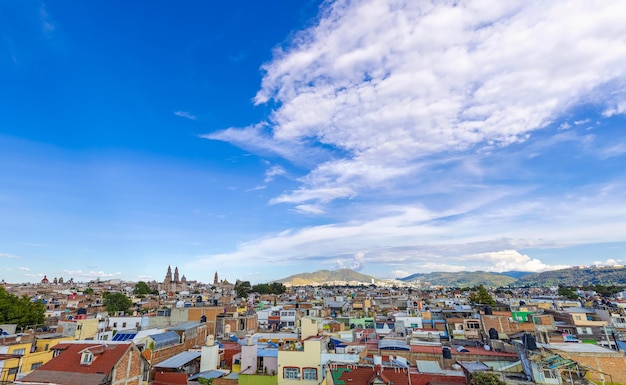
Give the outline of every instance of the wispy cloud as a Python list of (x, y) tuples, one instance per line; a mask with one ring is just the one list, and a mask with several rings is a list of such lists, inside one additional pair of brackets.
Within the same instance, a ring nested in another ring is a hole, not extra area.
[(197, 117), (191, 113), (186, 111), (175, 111), (174, 114), (175, 115), (179, 117), (184, 118), (191, 120), (197, 120)]
[[(482, 148), (496, 148), (526, 141), (532, 132), (544, 128), (575, 105), (590, 102), (607, 106), (606, 115), (624, 112), (614, 92), (626, 83), (623, 63), (626, 59), (626, 24), (616, 16), (626, 11), (626, 4), (611, 2), (593, 5), (574, 1), (556, 1), (549, 4), (521, 1), (498, 3), (471, 1), (457, 4), (414, 1), (400, 1), (394, 4), (375, 1), (340, 1), (327, 4), (319, 24), (298, 34), (291, 45), (276, 50), (273, 60), (264, 66), (265, 75), (254, 101), (259, 104), (274, 100), (279, 106), (273, 111), (263, 135), (252, 127), (240, 130), (232, 129), (211, 134), (207, 138), (227, 141), (248, 149), (259, 145), (292, 160), (292, 146), (313, 141), (335, 151), (333, 157), (317, 164), (302, 181), (302, 186), (272, 201), (300, 204), (306, 201), (345, 198), (371, 187), (374, 183), (387, 184), (416, 175), (424, 157)], [(351, 193), (328, 195), (327, 191), (343, 191)]]
[(41, 3), (39, 10), (39, 15), (42, 27), (42, 31), (44, 35), (50, 38), (55, 30), (55, 24), (48, 12), (43, 3)]
[(402, 205), (384, 207), (366, 206), (352, 206), (353, 211), (372, 213), (362, 220), (352, 219), (348, 222), (288, 230), (241, 244), (235, 252), (198, 258), (198, 265), (209, 267), (222, 260), (245, 262), (248, 266), (270, 264), (292, 266), (305, 263), (317, 264), (333, 264), (338, 267), (362, 268), (382, 272), (389, 267), (398, 266), (400, 270), (413, 272), (479, 270), (494, 271), (519, 270), (536, 272), (564, 268), (568, 264), (551, 262), (520, 253), (520, 249), (554, 249), (592, 242), (597, 243), (623, 240), (622, 229), (625, 224), (626, 205), (622, 203), (626, 197), (621, 183), (608, 186), (598, 186), (588, 191), (578, 191), (575, 196), (562, 196), (536, 201), (509, 201), (505, 206), (491, 205), (484, 196), (441, 211), (429, 210), (417, 204), (412, 206)]
[(121, 272), (109, 273), (102, 271), (94, 271), (72, 270), (64, 270), (63, 273), (65, 275), (69, 278), (73, 278), (77, 281), (86, 280), (91, 280), (99, 278), (104, 279), (111, 279), (116, 277), (120, 277), (122, 274)]
[(20, 245), (32, 247), (47, 247), (51, 245), (47, 244), (35, 243), (29, 242), (22, 242), (17, 244)]
[(286, 174), (286, 172), (283, 167), (282, 167), (278, 165), (272, 165), (266, 170), (265, 175), (264, 183), (268, 183), (272, 181), (278, 176), (282, 176)]
[[(359, 251), (368, 260), (365, 269), (395, 269), (399, 271), (449, 270), (540, 271), (564, 267), (565, 263), (523, 254), (522, 248), (548, 249), (585, 243), (626, 241), (620, 229), (626, 225), (626, 193), (619, 189), (626, 173), (605, 161), (626, 155), (621, 141), (611, 141), (611, 133), (602, 122), (616, 121), (616, 115), (626, 113), (626, 25), (620, 16), (626, 13), (626, 2), (592, 3), (564, 0), (547, 3), (519, 0), (503, 2), (466, 1), (462, 2), (339, 0), (324, 3), (318, 23), (296, 35), (291, 41), (275, 50), (273, 59), (263, 66), (264, 75), (254, 103), (273, 106), (267, 120), (245, 127), (220, 130), (203, 136), (207, 139), (225, 141), (262, 156), (279, 156), (296, 165), (302, 175), (290, 176), (291, 186), (269, 199), (270, 205), (287, 204), (292, 212), (318, 216), (327, 222), (304, 228), (294, 228), (241, 244), (234, 252), (201, 258), (206, 265), (225, 259), (289, 265), (303, 261), (349, 267)], [(590, 178), (588, 159), (603, 167)]]
[(13, 259), (20, 258), (22, 257), (14, 254), (6, 253), (0, 253), (0, 258), (8, 258)]
[(30, 271), (31, 269), (27, 267), (19, 267), (19, 270), (24, 271)]

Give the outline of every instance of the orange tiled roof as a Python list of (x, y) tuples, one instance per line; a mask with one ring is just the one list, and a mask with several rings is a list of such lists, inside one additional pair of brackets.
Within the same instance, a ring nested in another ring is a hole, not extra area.
[[(80, 373), (85, 374), (110, 373), (118, 362), (131, 346), (131, 344), (111, 344), (105, 345), (92, 342), (90, 343), (61, 343), (52, 348), (62, 350), (60, 354), (30, 374), (35, 374), (39, 370), (44, 371)], [(88, 348), (94, 355), (93, 360), (91, 364), (81, 364), (81, 353)], [(31, 376), (29, 375), (24, 378)]]

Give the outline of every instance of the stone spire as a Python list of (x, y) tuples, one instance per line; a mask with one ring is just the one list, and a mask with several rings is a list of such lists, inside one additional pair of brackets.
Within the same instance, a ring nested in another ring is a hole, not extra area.
[(179, 281), (179, 274), (178, 269), (179, 268), (175, 267), (174, 276), (174, 282), (178, 283)]
[(218, 280), (218, 274), (219, 273), (215, 272), (214, 279), (214, 285), (218, 285), (219, 281)]
[(168, 268), (167, 273), (164, 280), (165, 283), (168, 283), (172, 281), (172, 273), (171, 268), (169, 265)]

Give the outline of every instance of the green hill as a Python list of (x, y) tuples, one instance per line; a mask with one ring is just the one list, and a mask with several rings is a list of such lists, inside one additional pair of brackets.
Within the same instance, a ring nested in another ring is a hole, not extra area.
[(424, 274), (414, 274), (408, 277), (400, 279), (405, 282), (419, 283), (425, 286), (463, 287), (473, 287), (481, 284), (487, 287), (498, 287), (507, 286), (515, 282), (516, 279), (502, 274), (492, 273), (481, 271), (473, 272), (436, 272)]
[(599, 284), (606, 285), (626, 285), (626, 268), (613, 266), (611, 267), (587, 267), (579, 268), (577, 267), (559, 270), (549, 271), (529, 275), (522, 277), (514, 283), (517, 286), (556, 286), (560, 284), (567, 286), (572, 286), (595, 285)]
[(341, 269), (339, 270), (321, 270), (310, 273), (303, 273), (290, 276), (276, 281), (277, 282), (285, 284), (290, 284), (295, 286), (314, 285), (321, 285), (326, 283), (341, 282), (349, 283), (354, 282), (366, 285), (379, 280), (371, 276), (363, 274), (347, 269)]
[[(432, 286), (455, 287), (474, 287), (481, 284), (487, 287), (503, 287), (510, 286), (514, 287), (531, 286), (544, 287), (561, 285), (570, 286), (597, 285), (626, 285), (626, 267), (578, 267), (532, 274), (521, 272), (492, 273), (480, 271), (416, 273), (398, 280), (408, 283), (418, 283), (425, 287)], [(368, 284), (380, 282), (379, 279), (347, 269), (339, 270), (321, 270), (314, 272), (293, 275), (276, 281), (281, 283), (295, 286), (333, 284)]]

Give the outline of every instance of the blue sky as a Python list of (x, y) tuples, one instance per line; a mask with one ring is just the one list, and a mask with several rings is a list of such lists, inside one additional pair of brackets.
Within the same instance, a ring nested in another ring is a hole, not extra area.
[(216, 271), (224, 278), (266, 282), (300, 272), (347, 267), (381, 278), (400, 277), (419, 272), (475, 270), (500, 271), (512, 270), (541, 271), (576, 265), (619, 264), (626, 260), (626, 42), (626, 2), (553, 1), (548, 4), (530, 1), (481, 1), (455, 2), (343, 0), (325, 2), (308, 0), (203, 2), (25, 2), (13, 0), (0, 5), (0, 278), (8, 282), (36, 282), (44, 275), (84, 281), (95, 279), (162, 280), (168, 265), (177, 266), (188, 279), (211, 282)]

